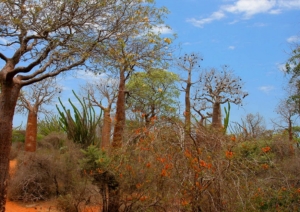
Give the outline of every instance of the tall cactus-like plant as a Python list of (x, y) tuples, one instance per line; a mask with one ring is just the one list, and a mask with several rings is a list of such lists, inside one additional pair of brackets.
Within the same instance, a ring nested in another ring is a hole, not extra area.
[(67, 134), (68, 138), (73, 140), (76, 143), (82, 144), (84, 148), (92, 145), (96, 145), (97, 143), (96, 139), (97, 139), (96, 133), (97, 127), (100, 121), (102, 114), (102, 109), (99, 116), (97, 117), (94, 109), (90, 103), (85, 101), (84, 99), (82, 100), (78, 97), (74, 91), (72, 91), (74, 95), (80, 103), (82, 111), (81, 111), (74, 105), (70, 99), (68, 100), (72, 107), (73, 111), (73, 117), (71, 114), (70, 109), (66, 109), (62, 102), (60, 98), (59, 99), (60, 104), (62, 108), (61, 111), (57, 105), (56, 106), (59, 113), (59, 118), (60, 124), (62, 128)]
[(224, 135), (226, 133), (229, 123), (230, 109), (230, 104), (228, 101), (228, 111), (226, 107), (224, 107), (225, 116), (224, 119)]

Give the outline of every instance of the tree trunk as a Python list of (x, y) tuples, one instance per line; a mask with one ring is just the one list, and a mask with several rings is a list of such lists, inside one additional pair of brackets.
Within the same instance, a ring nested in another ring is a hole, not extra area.
[(114, 129), (113, 139), (112, 146), (115, 147), (119, 147), (122, 145), (124, 129), (125, 125), (125, 80), (126, 82), (125, 76), (125, 72), (126, 71), (122, 70), (120, 72), (120, 78), (118, 96), (116, 106), (116, 118), (115, 116), (116, 121)]
[(212, 127), (217, 129), (221, 129), (222, 128), (221, 113), (221, 107), (220, 103), (216, 102), (215, 102), (213, 106), (212, 122)]
[(289, 141), (292, 141), (293, 139), (293, 134), (292, 121), (290, 118), (288, 121), (288, 127)]
[(1, 81), (0, 105), (0, 150), (1, 154), (0, 155), (0, 212), (5, 212), (6, 197), (7, 191), (7, 184), (9, 168), (9, 159), (11, 147), (12, 139), (12, 123), (16, 104), (19, 94), (21, 87), (17, 84), (12, 81), (6, 82)]
[(185, 118), (185, 129), (187, 134), (190, 134), (191, 130), (191, 108), (190, 97), (191, 81), (190, 73), (189, 72), (189, 76), (186, 89), (185, 90), (185, 114), (184, 112)]
[(31, 110), (30, 108), (28, 115), (26, 131), (25, 138), (25, 151), (28, 152), (34, 152), (36, 151), (37, 141), (36, 143), (37, 137), (37, 110), (33, 108)]
[(104, 112), (103, 124), (102, 131), (102, 139), (101, 148), (106, 149), (108, 149), (110, 145), (110, 141), (111, 125), (110, 108), (106, 108), (103, 110)]

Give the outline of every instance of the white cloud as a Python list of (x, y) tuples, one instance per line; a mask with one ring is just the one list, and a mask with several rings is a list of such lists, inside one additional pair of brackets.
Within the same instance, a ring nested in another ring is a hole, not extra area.
[(173, 33), (172, 29), (164, 25), (159, 25), (155, 27), (153, 27), (152, 31), (157, 34), (159, 33), (162, 34), (171, 34)]
[(267, 25), (264, 23), (256, 23), (252, 26), (257, 27), (263, 27)]
[(239, 22), (239, 20), (235, 20), (230, 22), (227, 24), (231, 25)]
[(198, 20), (194, 18), (190, 19), (187, 19), (187, 22), (189, 22), (193, 24), (193, 25), (197, 27), (201, 27), (202, 28), (204, 24), (207, 24), (215, 20), (219, 20), (225, 17), (225, 15), (222, 11), (218, 11), (213, 13), (207, 18), (206, 18)]
[(76, 78), (82, 79), (87, 81), (88, 80), (96, 80), (100, 78), (98, 75), (91, 71), (85, 70), (80, 70), (76, 72)]
[(274, 10), (270, 10), (269, 13), (270, 14), (274, 14), (274, 15), (282, 13), (282, 10), (280, 9), (272, 9)]
[(287, 42), (291, 43), (295, 43), (300, 41), (300, 36), (292, 36), (288, 38), (287, 41)]
[(228, 49), (233, 50), (235, 49), (235, 46), (229, 46)]
[(276, 0), (238, 0), (235, 4), (222, 6), (222, 9), (227, 12), (233, 13), (244, 14), (242, 15), (246, 18), (249, 18), (254, 15), (258, 13), (263, 13), (267, 12), (271, 9), (276, 5)]
[(300, 8), (300, 1), (298, 0), (278, 0), (278, 3), (279, 7), (285, 7), (283, 8), (293, 9)]
[[(234, 2), (230, 3), (232, 1), (222, 1), (228, 3), (221, 5), (218, 11), (212, 13), (209, 17), (200, 19), (192, 18), (186, 20), (191, 23), (197, 27), (204, 27), (205, 24), (208, 24), (216, 20), (220, 20), (226, 17), (226, 13), (231, 13), (236, 14), (240, 16), (240, 18), (248, 19), (257, 14), (264, 13), (272, 14), (274, 15), (279, 14), (283, 12), (283, 10), (294, 9), (300, 9), (300, 0), (234, 0)], [(235, 23), (238, 21), (234, 21), (229, 23)]]
[(259, 87), (259, 90), (263, 91), (264, 93), (269, 94), (270, 92), (271, 91), (275, 89), (274, 86), (263, 86)]

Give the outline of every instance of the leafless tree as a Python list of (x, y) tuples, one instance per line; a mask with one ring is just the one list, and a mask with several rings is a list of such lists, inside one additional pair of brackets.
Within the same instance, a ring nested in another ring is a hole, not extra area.
[(112, 123), (111, 116), (112, 107), (115, 102), (117, 98), (118, 91), (117, 89), (119, 84), (117, 79), (113, 78), (112, 78), (107, 75), (106, 76), (102, 75), (103, 77), (100, 78), (96, 80), (88, 82), (83, 88), (84, 92), (84, 93), (88, 94), (91, 102), (93, 106), (96, 106), (101, 108), (103, 112), (103, 122), (101, 133), (101, 148), (106, 149), (110, 146), (111, 128)]
[[(298, 98), (294, 99), (293, 96), (298, 96), (297, 92), (300, 90), (294, 84), (290, 84), (285, 88), (284, 89), (286, 92), (287, 97), (283, 99), (280, 100), (275, 110), (276, 113), (278, 114), (279, 118), (278, 120), (272, 120), (273, 123), (275, 127), (280, 127), (278, 128), (284, 129), (288, 131), (289, 139), (291, 142), (293, 139), (293, 128), (299, 115), (299, 102)], [(300, 82), (293, 82), (298, 84)]]
[(51, 112), (45, 108), (44, 105), (48, 105), (53, 103), (54, 98), (58, 96), (62, 89), (57, 84), (54, 78), (48, 78), (34, 84), (24, 87), (20, 93), (20, 100), (17, 104), (17, 109), (16, 107), (17, 112), (23, 113), (28, 112), (27, 124), (26, 128), (25, 141), (25, 151), (32, 152), (36, 151), (37, 128), (38, 114), (41, 113), (45, 114)]
[(248, 93), (242, 90), (243, 83), (241, 78), (234, 76), (233, 72), (229, 70), (227, 66), (224, 66), (220, 72), (214, 68), (210, 70), (202, 72), (199, 79), (199, 82), (196, 89), (197, 95), (194, 99), (195, 101), (199, 100), (200, 101), (206, 101), (211, 105), (213, 109), (212, 114), (212, 126), (215, 128), (222, 128), (221, 113), (221, 105), (228, 102), (238, 105), (242, 105), (242, 99), (246, 97)]
[(250, 113), (249, 115), (248, 113), (244, 119), (242, 119), (242, 124), (245, 135), (245, 139), (250, 138), (256, 139), (257, 138), (264, 133), (266, 129), (265, 124), (264, 118), (259, 113), (253, 114)]
[(204, 60), (199, 55), (195, 53), (190, 53), (192, 54), (185, 54), (184, 56), (180, 57), (179, 56), (179, 60), (176, 60), (177, 66), (182, 70), (187, 72), (187, 76), (185, 79), (181, 79), (181, 81), (186, 85), (182, 85), (182, 88), (185, 94), (185, 109), (184, 113), (185, 119), (185, 128), (187, 133), (190, 134), (191, 128), (191, 108), (192, 110), (191, 103), (191, 86), (197, 82), (192, 82), (192, 72), (195, 72), (200, 70), (200, 61)]

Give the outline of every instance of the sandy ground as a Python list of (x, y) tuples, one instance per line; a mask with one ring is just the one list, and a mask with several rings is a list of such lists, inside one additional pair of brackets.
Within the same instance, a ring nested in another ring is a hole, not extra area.
[(57, 212), (55, 205), (51, 205), (51, 202), (35, 203), (31, 204), (27, 204), (15, 202), (8, 201), (6, 204), (6, 212)]

